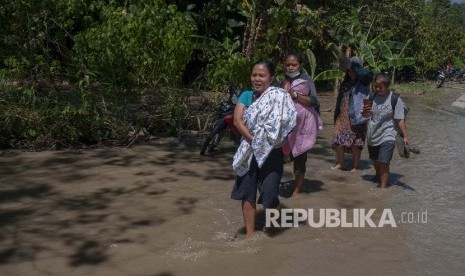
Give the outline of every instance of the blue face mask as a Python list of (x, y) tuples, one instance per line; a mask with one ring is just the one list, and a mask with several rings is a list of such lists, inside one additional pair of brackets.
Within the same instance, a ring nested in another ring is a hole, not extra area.
[(284, 73), (287, 74), (285, 75), (292, 79), (298, 77), (300, 75), (300, 71), (296, 71), (291, 73), (288, 72)]

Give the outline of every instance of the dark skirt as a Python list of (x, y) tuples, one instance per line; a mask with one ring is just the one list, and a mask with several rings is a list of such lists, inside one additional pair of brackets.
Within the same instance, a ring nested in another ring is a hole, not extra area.
[(237, 200), (244, 200), (252, 203), (256, 203), (257, 191), (258, 190), (260, 194), (258, 201), (259, 204), (263, 204), (263, 208), (276, 208), (279, 204), (279, 200), (278, 196), (279, 190), (279, 186), (283, 173), (283, 157), (282, 148), (272, 150), (272, 151), (263, 164), (262, 168), (259, 168), (255, 158), (253, 156), (249, 170), (244, 176), (237, 176), (231, 195), (231, 198)]

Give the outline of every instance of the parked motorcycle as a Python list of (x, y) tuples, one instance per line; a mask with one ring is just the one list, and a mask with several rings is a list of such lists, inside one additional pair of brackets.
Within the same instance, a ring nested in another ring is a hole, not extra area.
[(458, 81), (460, 83), (465, 82), (465, 69), (460, 70), (456, 71), (454, 77), (455, 81)]
[(234, 140), (235, 144), (239, 144), (241, 137), (240, 133), (234, 125), (233, 119), (234, 109), (238, 99), (240, 92), (235, 90), (231, 87), (228, 87), (229, 98), (220, 102), (220, 104), (217, 119), (213, 122), (212, 131), (208, 134), (199, 154), (203, 155), (207, 154), (214, 150), (218, 145), (223, 137), (229, 132), (232, 140)]
[(444, 71), (440, 71), (437, 73), (436, 80), (436, 87), (439, 88), (444, 84), (446, 77), (446, 73), (445, 75)]

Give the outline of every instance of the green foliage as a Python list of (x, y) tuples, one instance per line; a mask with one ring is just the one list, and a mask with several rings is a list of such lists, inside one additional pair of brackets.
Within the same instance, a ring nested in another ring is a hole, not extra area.
[(252, 61), (248, 58), (240, 54), (236, 54), (225, 60), (219, 60), (216, 62), (211, 64), (207, 67), (206, 76), (207, 85), (213, 90), (218, 91), (223, 91), (227, 85), (232, 85), (235, 87), (240, 88), (249, 87), (250, 83), (250, 77), (251, 67)]
[[(406, 65), (415, 64), (417, 72), (423, 77), (451, 62), (456, 68), (465, 67), (465, 4), (452, 4), (447, 0), (395, 0), (391, 1), (349, 0), (330, 1), (266, 0), (182, 1), (176, 0), (45, 0), (41, 1), (1, 1), (0, 6), (0, 86), (0, 142), (5, 146), (36, 147), (98, 143), (111, 140), (125, 141), (128, 131), (144, 128), (160, 135), (174, 135), (191, 126), (190, 119), (192, 115), (185, 103), (187, 96), (185, 90), (176, 88), (193, 85), (215, 91), (223, 91), (228, 84), (240, 88), (250, 86), (250, 65), (258, 59), (270, 58), (278, 64), (289, 50), (300, 51), (306, 59), (305, 68), (317, 80), (340, 79), (344, 73), (336, 69), (339, 50), (347, 48), (351, 55), (360, 55), (372, 74), (385, 69), (394, 72)], [(218, 94), (208, 94), (215, 100)]]
[(97, 96), (92, 91), (68, 91), (64, 98), (47, 95), (40, 95), (33, 87), (18, 89), (11, 87), (3, 86), (1, 90), (1, 98), (0, 107), (3, 111), (0, 115), (1, 130), (0, 135), (1, 147), (14, 147), (34, 149), (40, 149), (73, 146), (81, 143), (92, 144), (110, 140), (124, 141), (130, 125), (129, 121), (124, 122), (119, 115), (124, 113), (119, 105), (107, 105), (102, 95)]
[(162, 89), (153, 95), (154, 102), (147, 101), (150, 97), (145, 99), (146, 106), (150, 111), (145, 118), (140, 116), (140, 118), (142, 125), (146, 126), (149, 131), (158, 133), (164, 136), (175, 136), (179, 134), (181, 130), (186, 129), (190, 123), (188, 119), (189, 113), (186, 105), (179, 103), (184, 103), (187, 96), (187, 90), (171, 89)]
[(316, 58), (313, 52), (309, 49), (308, 48), (305, 52), (305, 56), (307, 57), (308, 62), (311, 69), (310, 77), (311, 76), (314, 80), (315, 76), (315, 73), (317, 65), (316, 62)]
[[(353, 10), (351, 18), (352, 26), (348, 29), (352, 30), (348, 41), (342, 41), (342, 44), (354, 49), (367, 64), (372, 73), (375, 74), (381, 71), (403, 66), (410, 65), (414, 62), (413, 58), (407, 58), (403, 57), (406, 48), (409, 43), (394, 42), (389, 40), (396, 34), (393, 30), (386, 30), (377, 34), (373, 39), (370, 35), (375, 18), (371, 23), (368, 31), (364, 32), (363, 31), (362, 25), (359, 19), (359, 15), (363, 9), (361, 8), (357, 11)], [(396, 46), (390, 49), (389, 45)]]
[(463, 58), (465, 55), (465, 33), (463, 30), (465, 25), (464, 21), (465, 13), (465, 4), (451, 6), (441, 2), (434, 1), (424, 8), (424, 14), (416, 31), (415, 46), (419, 49), (416, 56), (417, 60), (417, 71), (424, 75), (428, 76), (434, 71), (444, 68), (445, 64), (452, 62), (457, 58)]
[(174, 85), (179, 84), (185, 67), (190, 58), (194, 45), (188, 37), (195, 31), (195, 24), (191, 17), (177, 11), (174, 5), (166, 6), (163, 1), (129, 1), (128, 7), (109, 5), (104, 7), (101, 12), (101, 23), (75, 36), (76, 43), (74, 48), (79, 54), (76, 58), (76, 63), (85, 65), (88, 70), (95, 73), (97, 79), (110, 84), (129, 88), (134, 85), (147, 85), (156, 86), (169, 84)]
[(320, 73), (315, 77), (315, 81), (329, 80), (333, 80), (344, 77), (344, 72), (343, 72), (339, 70), (327, 70)]

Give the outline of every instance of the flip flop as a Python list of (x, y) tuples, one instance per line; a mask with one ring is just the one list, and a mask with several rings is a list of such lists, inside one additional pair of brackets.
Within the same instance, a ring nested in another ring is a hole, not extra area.
[(403, 138), (399, 135), (397, 135), (396, 138), (396, 144), (398, 151), (400, 157), (408, 159), (410, 156), (409, 146), (405, 146)]
[(414, 146), (411, 145), (405, 146), (403, 139), (400, 135), (397, 135), (396, 138), (396, 144), (398, 151), (400, 157), (408, 159), (410, 157), (410, 153), (420, 154), (420, 150)]

